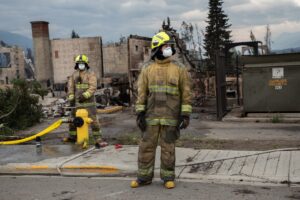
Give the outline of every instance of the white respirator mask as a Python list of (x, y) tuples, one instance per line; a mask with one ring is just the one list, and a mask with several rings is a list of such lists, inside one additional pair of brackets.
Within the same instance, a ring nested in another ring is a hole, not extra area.
[(85, 64), (81, 63), (79, 63), (78, 66), (79, 70), (85, 70)]
[(167, 58), (171, 56), (172, 56), (173, 52), (171, 47), (167, 47), (162, 51), (164, 52), (162, 52), (164, 57)]

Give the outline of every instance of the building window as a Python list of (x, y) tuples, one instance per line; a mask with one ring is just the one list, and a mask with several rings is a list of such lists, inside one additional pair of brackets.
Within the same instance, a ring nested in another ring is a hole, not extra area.
[(18, 80), (20, 77), (20, 75), (19, 70), (16, 70), (16, 75)]
[(135, 49), (137, 53), (138, 50), (138, 45), (135, 45)]
[(55, 52), (55, 58), (59, 58), (59, 55), (57, 49)]
[(6, 84), (8, 84), (8, 77), (6, 75)]
[(145, 49), (144, 55), (148, 55), (149, 54), (149, 50), (146, 46)]

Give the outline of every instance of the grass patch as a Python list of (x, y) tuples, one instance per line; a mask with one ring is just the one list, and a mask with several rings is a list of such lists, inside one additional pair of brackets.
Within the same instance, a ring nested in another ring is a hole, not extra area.
[(272, 123), (280, 123), (282, 120), (280, 115), (278, 114), (277, 114), (273, 116), (271, 120)]
[(229, 141), (224, 140), (206, 139), (194, 137), (192, 138), (182, 138), (176, 141), (176, 146), (179, 147), (188, 147), (198, 149), (223, 149), (224, 147), (228, 142)]
[(141, 137), (139, 133), (135, 132), (131, 133), (127, 133), (117, 138), (117, 142), (121, 144), (128, 145), (138, 145)]

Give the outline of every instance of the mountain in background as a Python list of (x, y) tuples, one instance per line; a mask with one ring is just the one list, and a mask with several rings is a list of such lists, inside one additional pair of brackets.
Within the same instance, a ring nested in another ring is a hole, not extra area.
[(300, 48), (300, 36), (299, 38), (300, 33), (298, 32), (294, 32), (296, 33), (283, 33), (277, 37), (273, 39), (272, 40), (272, 44), (271, 46), (272, 50), (278, 50), (295, 49)]
[(19, 46), (23, 48), (23, 50), (27, 50), (25, 49), (28, 48), (32, 49), (32, 39), (18, 34), (11, 33), (6, 31), (1, 31), (0, 29), (0, 41), (2, 41), (9, 45), (15, 45)]
[(298, 48), (293, 48), (278, 50), (272, 50), (272, 53), (278, 54), (293, 53), (299, 53), (300, 51), (300, 47), (296, 47)]

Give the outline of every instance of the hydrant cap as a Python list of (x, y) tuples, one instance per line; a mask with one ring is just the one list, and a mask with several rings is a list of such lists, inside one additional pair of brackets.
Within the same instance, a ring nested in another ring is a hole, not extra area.
[(85, 109), (78, 109), (76, 112), (76, 116), (84, 117), (88, 117), (88, 111)]

